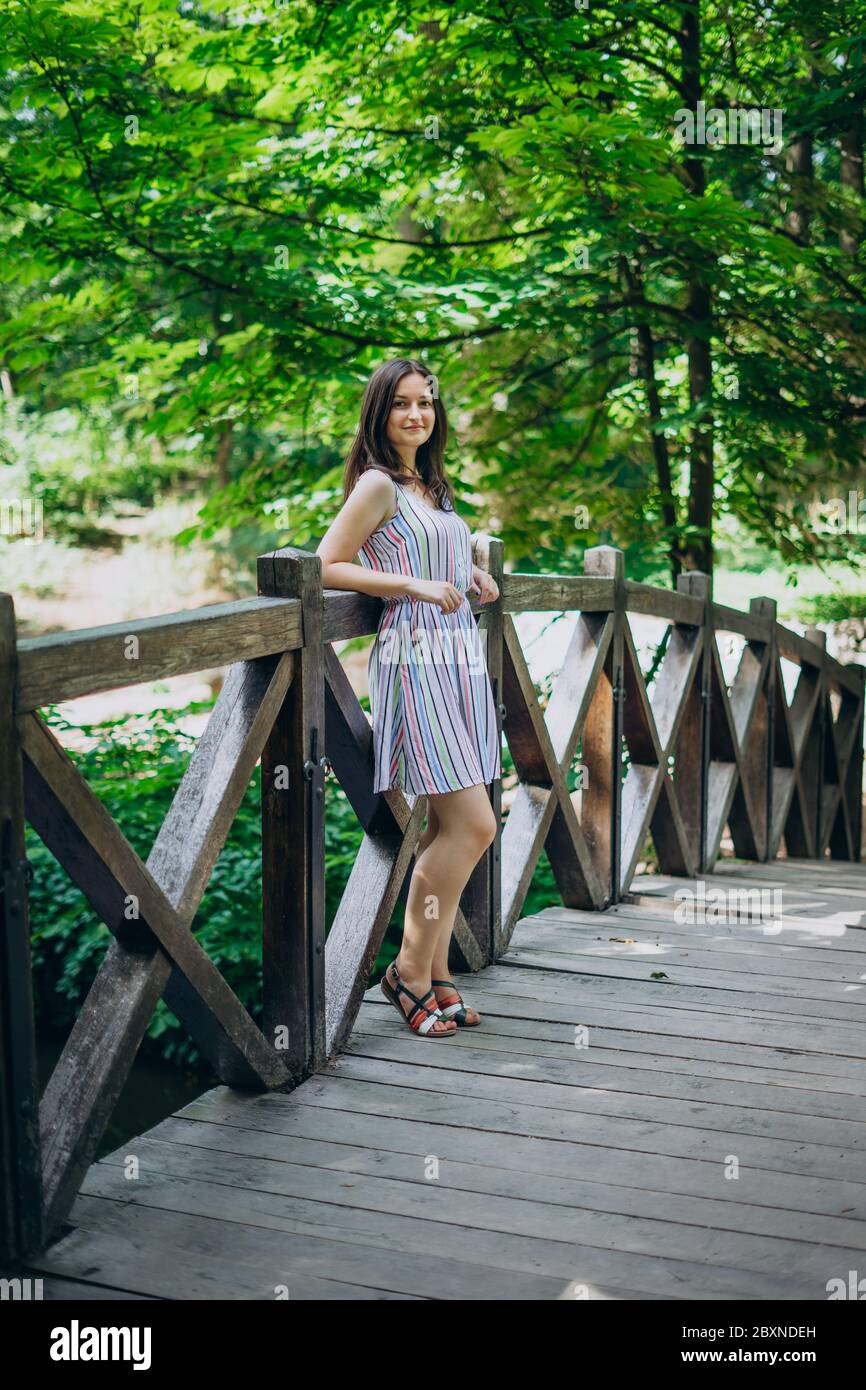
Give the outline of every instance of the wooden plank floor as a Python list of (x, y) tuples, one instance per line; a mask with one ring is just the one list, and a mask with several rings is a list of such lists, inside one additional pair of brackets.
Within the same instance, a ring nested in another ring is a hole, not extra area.
[[(866, 1238), (866, 866), (786, 861), (767, 865), (721, 864), (706, 886), (781, 888), (783, 917), (698, 925), (676, 921), (681, 880), (637, 879), (630, 900), (604, 915), (552, 907), (520, 923), (506, 958), (463, 983), (484, 1024), (438, 1043), (411, 1036), (375, 989), (368, 992), (346, 1053), (291, 1094), (248, 1096), (218, 1087), (92, 1167), (70, 1218), (75, 1228), (32, 1266), (54, 1298), (118, 1297), (291, 1299), (827, 1299), (827, 1281), (864, 1268)], [(140, 1161), (138, 1178), (124, 1175), (130, 1153)]]

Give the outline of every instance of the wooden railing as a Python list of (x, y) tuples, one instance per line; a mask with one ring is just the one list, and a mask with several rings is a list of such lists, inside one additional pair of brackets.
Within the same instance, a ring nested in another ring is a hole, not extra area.
[[(372, 731), (333, 649), (335, 640), (376, 633), (382, 603), (357, 593), (322, 590), (318, 556), (287, 549), (259, 558), (257, 599), (17, 643), (12, 598), (0, 595), (0, 722), (3, 946), (0, 973), (2, 1246), (7, 1261), (43, 1247), (66, 1215), (94, 1154), (159, 998), (164, 997), (225, 1085), (262, 1090), (295, 1086), (348, 1038), (395, 903), (406, 892), (427, 798), (407, 799), (399, 789), (373, 795)], [(865, 669), (832, 660), (816, 628), (799, 637), (777, 623), (773, 601), (756, 597), (746, 614), (713, 603), (709, 579), (690, 572), (673, 593), (625, 580), (621, 553), (605, 546), (586, 552), (584, 576), (503, 574), (501, 541), (478, 534), (473, 556), (500, 584), (498, 603), (472, 608), (479, 615), (495, 703), (518, 776), (503, 830), (472, 873), (454, 923), (455, 967), (477, 971), (506, 949), (544, 849), (565, 905), (603, 909), (625, 893), (650, 835), (662, 872), (690, 875), (712, 871), (727, 824), (738, 856), (766, 861), (785, 843), (789, 855), (859, 859)], [(146, 863), (139, 858), (38, 712), (44, 704), (226, 664), (228, 675)], [(41, 1100), (36, 1083), (24, 832), (25, 816), (109, 928), (113, 939)], [(258, 1027), (193, 936), (190, 925), (258, 760), (262, 766), (263, 1025)], [(325, 941), (324, 791), (330, 766), (366, 832), (345, 892)], [(577, 613), (568, 649), (546, 708), (539, 704), (511, 615), (525, 610)], [(666, 622), (652, 683), (641, 673), (630, 615), (650, 615)], [(745, 639), (736, 674), (727, 682), (716, 636), (724, 631)], [(781, 657), (800, 666), (793, 698), (786, 700)], [(503, 789), (498, 781), (488, 789), (499, 822)], [(569, 791), (569, 775), (579, 759), (578, 791)]]

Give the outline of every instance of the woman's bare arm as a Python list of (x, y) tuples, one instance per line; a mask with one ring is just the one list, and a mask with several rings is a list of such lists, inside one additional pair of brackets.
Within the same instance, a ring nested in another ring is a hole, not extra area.
[(321, 558), (323, 588), (352, 590), (384, 598), (407, 596), (414, 581), (413, 576), (372, 571), (354, 562), (354, 558), (369, 536), (394, 513), (395, 495), (391, 480), (383, 473), (372, 468), (362, 475), (319, 543), (316, 552)]

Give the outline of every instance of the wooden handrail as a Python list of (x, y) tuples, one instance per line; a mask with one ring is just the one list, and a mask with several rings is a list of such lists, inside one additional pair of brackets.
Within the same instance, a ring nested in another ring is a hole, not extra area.
[[(343, 1044), (350, 1031), (396, 901), (406, 889), (427, 803), (397, 790), (373, 794), (373, 733), (333, 648), (334, 642), (376, 633), (382, 601), (364, 594), (322, 588), (319, 557), (291, 547), (259, 558), (257, 598), (16, 642), (12, 599), (0, 599), (0, 839), (4, 954), (0, 960), (0, 1028), (9, 1045), (0, 1098), (6, 1145), (0, 1147), (0, 1254), (22, 1258), (45, 1243), (66, 1213), (94, 1153), (157, 1002), (163, 995), (225, 1084), (254, 1089), (294, 1086)], [(684, 573), (674, 592), (625, 579), (623, 554), (607, 546), (586, 551), (583, 575), (504, 574), (501, 540), (477, 532), (472, 553), (500, 586), (495, 605), (469, 604), (479, 622), (500, 733), (505, 733), (516, 774), (504, 827), (473, 873), (454, 920), (454, 968), (479, 969), (506, 950), (544, 850), (565, 906), (604, 909), (624, 895), (650, 836), (663, 872), (688, 876), (713, 871), (727, 825), (737, 855), (767, 861), (784, 846), (797, 857), (860, 858), (865, 667), (829, 657), (823, 631), (795, 634), (777, 621), (774, 601), (756, 596), (745, 613), (714, 602), (708, 576)], [(42, 705), (223, 664), (229, 673), (146, 864), (139, 859), (38, 712)], [(112, 932), (113, 940), (41, 1101), (36, 1086), (24, 845), (25, 815)], [(191, 922), (258, 761), (262, 763), (263, 1027), (259, 1029), (190, 933)], [(326, 772), (334, 773), (364, 829), (363, 842), (326, 941), (324, 903), (324, 802)], [(527, 611), (575, 613), (574, 628), (551, 695), (541, 708), (512, 616)], [(640, 667), (630, 618), (652, 616), (666, 624), (650, 684)], [(743, 638), (734, 675), (726, 674), (716, 636), (723, 631)], [(787, 697), (781, 661), (799, 666), (793, 696)], [(499, 780), (487, 790), (499, 825), (503, 790)]]

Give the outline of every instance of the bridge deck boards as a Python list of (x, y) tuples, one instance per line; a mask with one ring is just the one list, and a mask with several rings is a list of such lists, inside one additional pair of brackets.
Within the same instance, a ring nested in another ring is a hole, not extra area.
[[(827, 1299), (827, 1281), (864, 1267), (866, 1219), (866, 866), (783, 861), (769, 865), (720, 863), (708, 886), (782, 887), (782, 918), (688, 925), (675, 919), (683, 880), (638, 878), (630, 901), (603, 915), (554, 907), (520, 922), (506, 958), (464, 982), (485, 1023), (440, 1043), (416, 1039), (374, 989), (367, 993), (348, 1046), (335, 1062), (290, 1094), (248, 1095), (218, 1087), (92, 1166), (70, 1216), (71, 1230), (31, 1266), (51, 1298), (419, 1299)], [(137, 1179), (124, 1175), (129, 1154), (140, 1161)]]

